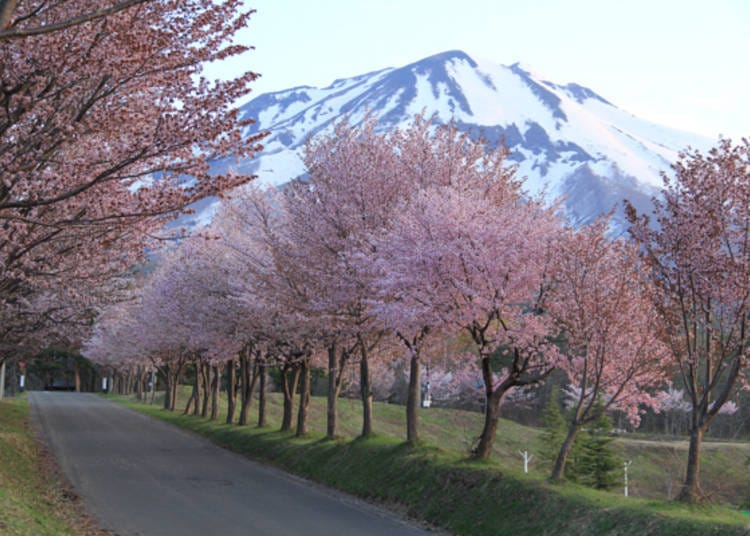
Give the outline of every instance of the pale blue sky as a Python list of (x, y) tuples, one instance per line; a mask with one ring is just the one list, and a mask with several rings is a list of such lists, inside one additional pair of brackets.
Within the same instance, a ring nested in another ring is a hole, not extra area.
[(334, 80), (388, 67), (397, 67), (446, 50), (458, 49), (505, 65), (520, 61), (525, 67), (557, 83), (577, 82), (594, 90), (619, 107), (645, 119), (717, 138), (721, 134), (736, 139), (750, 135), (750, 0), (532, 0), (247, 0), (248, 5), (259, 10), (242, 39), (257, 48), (242, 63), (263, 76), (254, 86), (253, 96), (298, 85), (327, 86)]

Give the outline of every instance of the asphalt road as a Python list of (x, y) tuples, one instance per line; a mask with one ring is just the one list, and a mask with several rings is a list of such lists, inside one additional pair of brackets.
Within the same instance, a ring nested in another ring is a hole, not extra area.
[(261, 535), (351, 536), (380, 535), (409, 536), (428, 533), (400, 520), (394, 515), (340, 493), (323, 488), (215, 446), (204, 439), (91, 394), (48, 392), (29, 393), (33, 415), (43, 438), (51, 448), (64, 472), (100, 524), (122, 536)]

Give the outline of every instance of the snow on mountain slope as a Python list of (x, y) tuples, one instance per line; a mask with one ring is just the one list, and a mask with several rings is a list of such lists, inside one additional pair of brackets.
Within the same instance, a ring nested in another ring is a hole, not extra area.
[[(572, 83), (562, 85), (548, 81), (517, 64), (504, 66), (472, 58), (460, 51), (450, 51), (398, 68), (390, 68), (336, 81), (326, 88), (299, 87), (261, 95), (243, 106), (241, 115), (258, 120), (247, 132), (270, 131), (263, 152), (254, 160), (240, 163), (216, 162), (217, 169), (232, 165), (237, 169), (258, 174), (260, 182), (282, 184), (305, 172), (298, 154), (307, 138), (330, 129), (333, 123), (347, 116), (351, 122), (360, 122), (367, 113), (375, 114), (384, 130), (406, 124), (418, 113), (436, 114), (440, 122), (452, 121), (494, 142), (504, 141), (511, 151), (510, 159), (518, 165), (520, 175), (527, 177), (526, 188), (533, 193), (543, 189), (551, 197), (566, 196), (565, 205), (572, 222), (586, 222), (622, 203), (624, 197), (646, 210), (661, 184), (660, 172), (668, 171), (678, 152), (688, 146), (704, 149), (711, 145), (711, 140), (651, 123), (623, 111), (588, 88)], [(616, 217), (622, 223), (621, 211)]]

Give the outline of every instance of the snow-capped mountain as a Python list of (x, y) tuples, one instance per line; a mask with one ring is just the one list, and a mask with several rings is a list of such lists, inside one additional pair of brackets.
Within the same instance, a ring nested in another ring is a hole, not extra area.
[(651, 123), (627, 113), (586, 87), (572, 83), (563, 85), (551, 82), (517, 64), (506, 66), (476, 60), (459, 51), (450, 51), (430, 57), (400, 68), (389, 68), (334, 82), (327, 88), (300, 87), (261, 95), (241, 107), (242, 116), (257, 119), (248, 132), (271, 131), (264, 142), (265, 150), (255, 159), (244, 162), (217, 161), (217, 170), (230, 165), (239, 171), (255, 173), (263, 183), (282, 184), (305, 173), (298, 153), (307, 138), (330, 129), (333, 123), (345, 116), (354, 122), (361, 121), (367, 113), (375, 114), (384, 130), (406, 124), (418, 113), (435, 114), (440, 122), (451, 121), (494, 142), (504, 141), (511, 151), (510, 159), (518, 164), (520, 175), (526, 177), (526, 189), (533, 193), (543, 189), (550, 198), (564, 195), (569, 218), (575, 223), (587, 222), (617, 205), (621, 223), (622, 199), (626, 198), (642, 209), (648, 208), (651, 198), (661, 185), (660, 171), (668, 171), (678, 152), (688, 146), (704, 149), (710, 146), (712, 140)]

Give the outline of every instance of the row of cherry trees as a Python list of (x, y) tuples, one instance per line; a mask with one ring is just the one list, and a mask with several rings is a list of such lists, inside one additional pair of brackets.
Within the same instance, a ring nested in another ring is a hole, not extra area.
[[(384, 363), (404, 358), (408, 363), (407, 439), (417, 441), (420, 363), (436, 341), (465, 341), (453, 364), (457, 379), (469, 367), (483, 387), (486, 402), (484, 426), (472, 454), (487, 459), (497, 432), (500, 405), (511, 390), (539, 384), (554, 368), (565, 370), (576, 395), (566, 436), (553, 469), (553, 478), (560, 479), (575, 436), (602, 411), (618, 409), (637, 424), (643, 406), (658, 407), (658, 391), (678, 369), (692, 399), (695, 416), (684, 500), (699, 497), (697, 452), (704, 429), (728, 399), (745, 365), (746, 272), (749, 252), (741, 250), (750, 219), (744, 215), (736, 184), (746, 180), (746, 168), (736, 165), (730, 178), (726, 167), (747, 158), (747, 145), (734, 149), (727, 142), (707, 156), (688, 153), (676, 168), (676, 183), (668, 183), (664, 203), (656, 204), (661, 226), (656, 230), (631, 210), (634, 240), (608, 238), (606, 217), (580, 230), (566, 227), (558, 216), (559, 207), (525, 195), (503, 148), (491, 148), (450, 126), (438, 126), (418, 116), (411, 126), (385, 135), (370, 118), (357, 128), (342, 121), (331, 134), (309, 141), (304, 156), (309, 176), (279, 191), (249, 187), (224, 200), (211, 226), (163, 254), (156, 269), (146, 279), (134, 299), (104, 313), (85, 353), (99, 362), (121, 367), (151, 364), (162, 367), (173, 390), (179, 370), (190, 360), (212, 366), (229, 361), (229, 376), (234, 383), (236, 355), (241, 361), (241, 392), (248, 405), (254, 380), (250, 368), (280, 367), (285, 410), (282, 429), (292, 429), (293, 398), (299, 382), (298, 434), (306, 434), (312, 361), (328, 369), (328, 437), (338, 434), (336, 402), (342, 389), (344, 369), (358, 363), (363, 436), (372, 432), (373, 373)], [(702, 261), (714, 293), (685, 309), (685, 297), (672, 294)], [(715, 211), (691, 210), (690, 227), (676, 228), (684, 210), (684, 196), (710, 195)], [(675, 260), (668, 237), (678, 238), (689, 253)], [(703, 253), (703, 234), (713, 240), (710, 261)]]
[(233, 101), (248, 92), (255, 73), (247, 72), (227, 82), (209, 82), (201, 76), (204, 65), (245, 51), (232, 43), (233, 36), (248, 23), (250, 13), (239, 0), (132, 0), (128, 1), (58, 0), (0, 0), (0, 327), (0, 362), (11, 356), (28, 355), (51, 343), (74, 347), (77, 341), (88, 336), (96, 305), (118, 297), (132, 267), (143, 262), (143, 253), (163, 231), (164, 223), (184, 211), (192, 201), (245, 183), (252, 177), (236, 175), (209, 175), (208, 160), (220, 156), (250, 157), (258, 148), (258, 137), (242, 138), (247, 121), (240, 120)]

